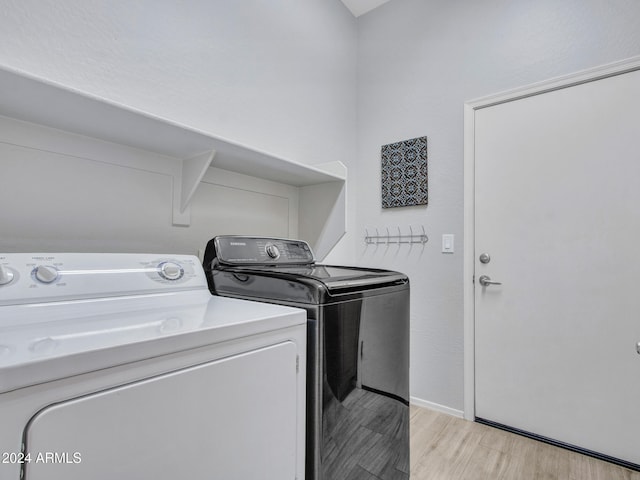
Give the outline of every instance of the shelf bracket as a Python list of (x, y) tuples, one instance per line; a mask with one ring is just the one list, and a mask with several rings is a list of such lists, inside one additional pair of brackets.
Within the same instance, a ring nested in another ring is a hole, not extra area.
[(173, 226), (189, 226), (191, 221), (190, 208), (190, 203), (195, 193), (200, 182), (211, 164), (216, 153), (215, 149), (182, 161), (180, 171), (174, 176), (173, 195)]
[(323, 260), (329, 253), (346, 232), (346, 187), (347, 167), (341, 162), (335, 161), (327, 163), (312, 165), (317, 169), (338, 177), (335, 181), (309, 185), (300, 187), (300, 196), (299, 237), (311, 244), (317, 259)]

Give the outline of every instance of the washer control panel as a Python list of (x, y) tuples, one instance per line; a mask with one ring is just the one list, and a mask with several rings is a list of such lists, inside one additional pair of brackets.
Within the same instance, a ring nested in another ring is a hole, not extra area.
[(65, 253), (45, 254), (12, 253), (14, 254), (0, 254), (0, 305), (4, 305), (132, 295), (150, 293), (159, 293), (180, 290), (207, 288), (206, 279), (198, 258), (190, 255), (118, 254)]
[(251, 265), (262, 264), (269, 265), (292, 264), (313, 264), (315, 261), (313, 253), (306, 242), (298, 240), (258, 237), (230, 236), (217, 236), (209, 243), (208, 248), (214, 245), (216, 256), (222, 264), (244, 265)]
[(280, 256), (280, 251), (278, 247), (273, 243), (268, 243), (265, 247), (265, 251), (270, 258), (273, 259), (278, 259)]

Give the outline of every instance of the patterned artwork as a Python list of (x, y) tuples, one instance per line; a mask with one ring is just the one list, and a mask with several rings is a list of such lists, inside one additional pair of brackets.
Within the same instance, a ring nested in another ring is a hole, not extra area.
[(426, 136), (382, 146), (381, 153), (382, 179), (382, 207), (387, 208), (428, 204), (427, 171), (427, 138)]

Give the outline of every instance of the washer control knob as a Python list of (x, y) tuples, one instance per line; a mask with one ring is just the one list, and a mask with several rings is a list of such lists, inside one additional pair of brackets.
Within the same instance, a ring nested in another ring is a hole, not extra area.
[(280, 254), (280, 252), (276, 245), (272, 244), (268, 244), (265, 248), (265, 250), (267, 254), (270, 258), (275, 259), (279, 258)]
[(0, 265), (0, 286), (10, 284), (14, 279), (14, 273), (9, 269), (3, 265)]
[(51, 266), (39, 265), (41, 266), (36, 267), (35, 272), (35, 278), (39, 281), (46, 284), (54, 282), (59, 276), (58, 270)]
[(179, 264), (172, 262), (164, 262), (159, 265), (159, 273), (162, 278), (173, 281), (178, 280), (184, 275), (184, 270)]

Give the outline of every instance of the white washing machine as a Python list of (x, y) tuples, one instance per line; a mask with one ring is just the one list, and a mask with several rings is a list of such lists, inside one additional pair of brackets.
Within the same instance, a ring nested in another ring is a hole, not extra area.
[(222, 479), (304, 479), (306, 313), (300, 309), (241, 300), (210, 296), (203, 270), (196, 257), (122, 254), (4, 254), (0, 258), (0, 480)]

